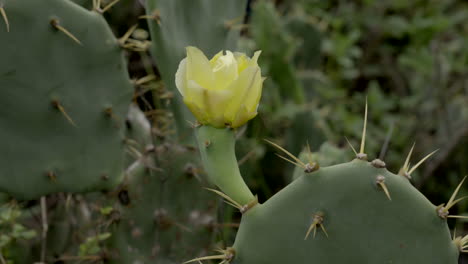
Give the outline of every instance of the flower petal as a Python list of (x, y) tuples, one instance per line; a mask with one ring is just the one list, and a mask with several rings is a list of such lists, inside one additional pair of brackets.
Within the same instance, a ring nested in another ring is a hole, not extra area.
[(221, 51), (219, 52), (213, 56), (213, 58), (209, 61), (211, 68), (214, 68), (218, 59), (222, 56), (223, 56), (223, 51)]
[(251, 59), (249, 65), (250, 66), (258, 65), (258, 59), (261, 54), (262, 51), (260, 50), (255, 52), (254, 51), (254, 55)]
[[(232, 95), (232, 91), (226, 90), (209, 90), (202, 87), (194, 81), (190, 80), (187, 82), (188, 86), (188, 94), (184, 98), (184, 102), (188, 105), (190, 104), (189, 108), (201, 123), (206, 122), (215, 127), (224, 127), (225, 125), (224, 114), (226, 107), (231, 99)], [(198, 113), (200, 111), (203, 113)]]
[(175, 77), (175, 83), (177, 88), (183, 97), (184, 95), (185, 97), (185, 92), (187, 88), (186, 77), (187, 73), (186, 72), (186, 63), (187, 59), (185, 57), (179, 64)]
[(260, 99), (262, 87), (262, 80), (259, 66), (255, 66), (246, 68), (240, 75), (238, 79), (233, 82), (227, 89), (234, 92), (231, 100), (224, 113), (225, 120), (229, 120), (232, 122), (236, 117), (238, 111), (240, 111), (241, 105), (244, 105), (248, 111), (255, 111), (256, 113), (256, 108)]
[(226, 89), (227, 86), (236, 79), (238, 78), (238, 65), (233, 53), (230, 51), (226, 51), (226, 55), (219, 57), (216, 62), (213, 69), (214, 79), (214, 84), (211, 88), (215, 90), (221, 90)]
[(234, 118), (231, 123), (231, 127), (235, 128), (239, 127), (243, 125), (251, 119), (255, 117), (257, 114), (256, 110), (255, 112), (253, 112), (249, 111), (245, 106), (246, 105), (242, 105)]
[(213, 73), (210, 64), (208, 60), (201, 50), (197, 49), (199, 48), (189, 46), (186, 48), (187, 52), (187, 57), (186, 70), (187, 74), (186, 76), (187, 80), (192, 80), (196, 81), (199, 85), (208, 89), (212, 85), (213, 81)]
[(245, 70), (249, 65), (248, 66), (250, 59), (244, 53), (236, 52), (235, 51), (234, 55), (236, 59), (238, 66), (238, 71), (239, 73)]

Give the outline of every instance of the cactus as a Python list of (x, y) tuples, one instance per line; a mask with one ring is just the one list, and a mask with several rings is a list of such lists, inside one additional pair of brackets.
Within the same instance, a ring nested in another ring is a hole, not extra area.
[[(230, 130), (213, 128), (205, 126), (198, 128), (197, 135), (205, 167), (209, 168), (208, 172), (221, 190), (220, 194), (242, 212), (242, 221), (233, 246), (221, 251), (219, 255), (196, 258), (186, 262), (193, 262), (219, 258), (220, 263), (239, 264), (313, 263), (457, 263), (460, 251), (465, 249), (467, 239), (460, 237), (452, 239), (447, 223), (447, 218), (464, 218), (449, 214), (449, 209), (466, 197), (456, 199), (463, 180), (458, 187), (447, 204), (434, 205), (409, 183), (410, 175), (419, 165), (434, 153), (427, 156), (410, 169), (409, 162), (411, 151), (399, 173), (394, 175), (385, 168), (385, 163), (378, 159), (368, 162), (364, 151), (366, 130), (365, 121), (360, 151), (353, 161), (323, 168), (315, 161), (303, 162), (275, 143), (271, 143), (285, 153), (286, 157), (281, 157), (302, 169), (302, 175), (261, 205), (241, 186), (220, 184), (220, 182), (243, 182), (239, 174), (230, 174), (231, 167), (224, 164), (217, 167), (212, 164), (222, 161), (234, 164), (229, 156), (220, 157), (222, 152), (216, 153), (216, 147), (230, 149), (233, 145), (226, 145), (223, 139), (218, 134), (231, 134)], [(210, 145), (202, 145), (209, 140)], [(367, 104), (365, 117), (367, 121)]]
[(124, 119), (132, 94), (132, 87), (127, 73), (122, 51), (104, 19), (98, 12), (88, 11), (68, 0), (24, 1), (8, 0), (4, 2), (3, 9), (7, 15), (10, 27), (9, 33), (4, 26), (0, 27), (0, 51), (1, 57), (0, 68), (1, 106), (0, 123), (2, 140), (0, 144), (4, 158), (0, 162), (0, 190), (20, 199), (31, 199), (54, 192), (80, 192), (110, 188), (120, 181), (122, 176), (124, 147), (123, 138)]
[(145, 116), (136, 106), (131, 106), (127, 121), (127, 138), (133, 142), (134, 151), (142, 154), (127, 168), (125, 180), (115, 192), (119, 198), (113, 205), (114, 212), (118, 212), (119, 218), (108, 228), (112, 235), (107, 246), (108, 258), (111, 263), (131, 263), (138, 261), (145, 263), (153, 262), (160, 263), (177, 263), (192, 255), (207, 252), (213, 244), (214, 235), (217, 229), (215, 211), (217, 202), (214, 195), (207, 191), (203, 191), (200, 185), (206, 185), (198, 174), (200, 170), (194, 162), (195, 149), (172, 142), (166, 141), (154, 146), (151, 131), (151, 127)]
[[(243, 217), (242, 224), (233, 247), (236, 251), (236, 259), (231, 263), (309, 263), (313, 261), (331, 263), (353, 262), (388, 263), (458, 263), (458, 250), (452, 242), (446, 221), (437, 214), (436, 207), (408, 183), (404, 177), (390, 173), (384, 168), (376, 168), (366, 161), (356, 160), (352, 162), (321, 169), (300, 178), (265, 203), (254, 208)], [(391, 201), (378, 184), (379, 177), (383, 178), (391, 196)], [(313, 234), (305, 235), (312, 228)], [(281, 241), (281, 243), (272, 243), (272, 241)]]
[[(269, 59), (271, 79), (281, 88), (282, 95), (296, 101), (292, 109), (273, 109), (271, 120), (294, 116), (292, 125), (285, 129), (268, 127), (263, 135), (275, 135), (287, 130), (283, 141), (291, 152), (298, 153), (305, 142), (309, 146), (297, 157), (274, 142), (266, 140), (283, 152), (281, 157), (296, 166), (291, 183), (263, 203), (242, 179), (235, 153), (235, 140), (242, 135), (251, 136), (253, 128), (234, 130), (257, 115), (258, 94), (253, 95), (252, 90), (260, 91), (256, 77), (239, 83), (235, 91), (245, 91), (231, 110), (225, 111), (225, 101), (207, 100), (208, 88), (196, 103), (210, 102), (198, 114), (206, 109), (215, 118), (216, 126), (209, 122), (194, 123), (191, 131), (179, 95), (171, 96), (175, 91), (174, 74), (187, 46), (198, 46), (210, 56), (223, 49), (234, 49), (244, 21), (247, 0), (146, 0), (147, 15), (153, 42), (153, 56), (169, 92), (151, 102), (145, 101), (145, 107), (158, 115), (171, 116), (160, 101), (172, 103), (177, 132), (172, 134), (171, 127), (156, 118), (154, 126), (136, 106), (132, 106), (125, 119), (131, 97), (131, 84), (127, 74), (121, 47), (140, 52), (141, 57), (145, 57), (146, 37), (131, 39), (134, 26), (118, 41), (101, 15), (118, 1), (82, 0), (74, 1), (92, 9), (88, 11), (69, 0), (0, 0), (0, 95), (0, 133), (3, 158), (0, 162), (0, 201), (7, 203), (11, 198), (32, 199), (42, 196), (40, 201), (21, 202), (21, 209), (0, 206), (0, 263), (30, 263), (95, 262), (116, 263), (173, 263), (219, 260), (220, 264), (352, 263), (456, 263), (459, 253), (467, 251), (468, 237), (451, 237), (446, 219), (465, 217), (449, 214), (453, 207), (466, 197), (457, 198), (464, 178), (447, 203), (435, 206), (411, 185), (411, 175), (432, 153), (413, 166), (409, 165), (412, 149), (398, 174), (389, 173), (384, 162), (376, 159), (369, 162), (365, 153), (365, 123), (361, 147), (352, 162), (343, 161), (344, 152), (325, 142), (318, 152), (314, 152), (325, 139), (321, 125), (316, 122), (315, 103), (304, 105), (312, 93), (301, 89), (309, 84), (296, 73), (296, 69), (311, 69), (316, 65), (319, 34), (307, 17), (291, 17), (284, 24), (271, 4), (260, 0), (254, 8), (251, 33)], [(217, 194), (241, 213), (241, 222), (234, 243), (213, 256), (200, 257), (216, 246), (223, 246), (222, 238), (231, 238), (219, 229), (226, 225), (217, 219), (233, 220), (232, 211), (216, 213), (221, 200)], [(273, 162), (252, 136), (247, 144), (255, 146), (248, 153), (264, 157), (259, 167)], [(305, 46), (313, 48), (303, 53), (297, 50), (296, 36), (310, 31), (314, 33), (301, 38)], [(144, 61), (147, 76), (133, 83), (140, 85), (155, 79), (149, 64)], [(246, 116), (234, 124), (220, 119), (214, 113), (233, 117)], [(141, 86), (144, 91), (162, 90), (158, 79), (156, 85)], [(201, 156), (197, 156), (190, 136), (193, 129)], [(210, 182), (220, 189), (203, 190)], [(111, 190), (84, 194), (76, 192)], [(159, 123), (164, 123), (164, 129), (158, 130)], [(216, 66), (230, 67), (230, 62)], [(262, 76), (257, 68), (254, 75)]]

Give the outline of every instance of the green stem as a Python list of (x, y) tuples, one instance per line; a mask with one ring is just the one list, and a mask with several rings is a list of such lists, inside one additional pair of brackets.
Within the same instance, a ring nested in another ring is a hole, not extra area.
[(202, 126), (196, 129), (196, 133), (198, 144), (201, 154), (203, 164), (208, 175), (209, 180), (214, 184), (219, 187), (219, 189), (239, 204), (245, 205), (255, 199), (252, 193), (245, 183), (240, 173), (235, 153), (235, 139), (234, 132), (230, 129), (220, 129), (209, 126)]

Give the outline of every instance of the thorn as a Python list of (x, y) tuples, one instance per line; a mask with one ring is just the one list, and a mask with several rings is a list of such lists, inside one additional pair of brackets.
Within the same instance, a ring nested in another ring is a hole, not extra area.
[(453, 218), (464, 219), (468, 219), (468, 216), (453, 215), (448, 215), (447, 218)]
[[(240, 17), (238, 17), (228, 20), (224, 22), (225, 27), (229, 29), (233, 28), (237, 23), (242, 22), (243, 18), (241, 15)], [(246, 26), (242, 24), (241, 24), (240, 26)]]
[(6, 26), (7, 32), (10, 32), (10, 27), (8, 17), (7, 17), (5, 9), (3, 8), (3, 4), (0, 4), (0, 15), (2, 16)]
[(308, 163), (311, 164), (313, 163), (312, 158), (312, 154), (310, 146), (308, 140), (306, 141), (307, 155), (308, 159)]
[(449, 200), (447, 204), (447, 206), (450, 206), (447, 210), (455, 204), (454, 200), (460, 189), (465, 180), (466, 180), (467, 176), (465, 176), (456, 188), (454, 192)]
[(408, 174), (411, 175), (412, 173), (413, 172), (425, 161), (440, 149), (436, 149), (436, 150), (427, 155), (422, 159), (414, 166), (408, 171)]
[(454, 229), (453, 239), (453, 243), (456, 245), (459, 250), (459, 251), (463, 253), (467, 253), (468, 251), (468, 250), (466, 250), (468, 247), (468, 235), (465, 235), (463, 238), (462, 236), (456, 237), (456, 230)]
[(113, 6), (121, 0), (115, 0), (113, 1), (106, 6), (101, 10), (101, 13), (104, 13), (109, 10)]
[(195, 262), (201, 263), (201, 261), (206, 260), (223, 260), (218, 264), (229, 264), (232, 259), (234, 258), (235, 254), (235, 249), (230, 247), (229, 247), (224, 250), (221, 249), (216, 251), (222, 254), (218, 255), (217, 255), (201, 257), (190, 260), (183, 263), (184, 264)]
[(100, 0), (93, 0), (93, 10), (99, 10), (100, 8)]
[(155, 9), (152, 13), (151, 15), (144, 15), (137, 17), (140, 19), (144, 19), (155, 20), (159, 26), (161, 23), (160, 11), (157, 9)]
[(357, 157), (358, 154), (356, 150), (354, 148), (346, 136), (345, 138), (348, 144), (351, 148)]
[(308, 140), (306, 145), (307, 151), (307, 155), (308, 161), (305, 165), (304, 172), (307, 173), (311, 173), (319, 169), (320, 167), (318, 163), (317, 162), (313, 162), (312, 158), (312, 154), (309, 143), (308, 144)]
[(444, 204), (440, 205), (436, 208), (437, 214), (438, 212), (439, 217), (446, 219), (447, 218), (468, 218), (468, 216), (461, 216), (449, 215), (449, 211), (454, 205), (463, 200), (467, 198), (468, 198), (468, 196), (465, 196), (461, 198), (454, 200), (457, 195), (460, 189), (467, 177), (468, 176), (465, 176), (456, 188), (446, 205)]
[(281, 154), (275, 153), (275, 155), (283, 159), (288, 162), (289, 162), (294, 165), (305, 169), (306, 168), (302, 166), (302, 165), (295, 162), (285, 157), (280, 155)]
[(136, 29), (137, 29), (138, 25), (139, 24), (136, 24), (134, 25), (128, 29), (126, 33), (120, 38), (119, 37), (118, 41), (121, 46), (125, 46), (124, 45)]
[(225, 202), (230, 205), (236, 208), (243, 214), (253, 207), (258, 204), (258, 198), (256, 195), (254, 199), (247, 204), (246, 205), (242, 205), (224, 193), (220, 191), (213, 189), (209, 188), (205, 188), (205, 189), (215, 193), (217, 194), (226, 200)]
[(51, 25), (56, 29), (60, 31), (66, 35), (78, 44), (81, 45), (83, 45), (82, 44), (78, 38), (76, 37), (66, 29), (59, 24), (59, 20), (57, 19), (52, 19), (50, 22)]
[(48, 171), (46, 174), (49, 179), (53, 182), (56, 182), (57, 178), (57, 174), (56, 176), (55, 172), (51, 171)]
[(150, 74), (134, 81), (135, 85), (139, 85), (138, 86), (149, 82), (155, 80), (156, 80), (156, 76), (154, 74)]
[(127, 41), (128, 43), (123, 44), (125, 45), (121, 45), (122, 48), (127, 49), (131, 51), (138, 52), (143, 52), (147, 51), (150, 47), (151, 46), (151, 42), (149, 41), (142, 41), (134, 39), (128, 39)]
[(116, 116), (113, 112), (113, 111), (112, 107), (106, 107), (104, 110), (104, 112), (108, 117), (112, 119), (118, 124), (120, 123), (120, 121), (119, 117)]
[(77, 127), (77, 126), (73, 120), (68, 114), (58, 100), (53, 100), (52, 103), (53, 107), (54, 107), (60, 111), (64, 116), (73, 126)]
[(400, 170), (399, 174), (408, 178), (411, 178), (409, 174), (408, 175), (408, 171), (410, 167), (410, 163), (409, 163), (413, 150), (415, 146), (415, 142), (414, 142), (408, 154), (404, 164), (402, 168)]
[(314, 231), (313, 238), (315, 238), (317, 229), (319, 226), (328, 238), (328, 233), (327, 233), (325, 228), (323, 224), (324, 218), (324, 214), (321, 212), (319, 212), (313, 215), (313, 221), (309, 227), (306, 234), (304, 238), (306, 241), (312, 231)]
[(153, 19), (153, 16), (149, 15), (142, 15), (138, 16), (138, 19)]
[(366, 133), (367, 125), (368, 107), (367, 96), (366, 98), (365, 111), (364, 124), (363, 128), (362, 137), (361, 143), (360, 150), (359, 154), (365, 154), (364, 151), (365, 145)]
[(392, 200), (388, 189), (385, 183), (385, 177), (382, 175), (378, 175), (376, 179), (376, 184), (380, 186), (386, 195), (389, 200), (391, 201)]
[[(303, 163), (300, 159), (296, 157), (288, 151), (277, 144), (273, 142), (266, 139), (264, 139), (265, 141), (274, 146), (286, 154), (290, 157), (296, 162), (289, 161), (296, 165), (304, 169), (306, 169), (306, 164)], [(286, 160), (290, 161), (287, 159), (286, 159)]]
[(192, 129), (197, 128), (203, 125), (201, 124), (197, 121), (193, 122), (189, 120), (185, 120), (189, 125), (190, 123), (190, 125)]
[(227, 195), (220, 191), (214, 189), (208, 188), (204, 188), (207, 190), (213, 192), (217, 194), (228, 201), (229, 203), (229, 204), (238, 209), (241, 210), (242, 206), (242, 205), (237, 202), (233, 199), (231, 198)]

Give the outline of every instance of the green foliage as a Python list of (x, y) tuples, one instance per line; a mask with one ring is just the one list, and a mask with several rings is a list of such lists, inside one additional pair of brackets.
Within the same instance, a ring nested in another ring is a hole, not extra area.
[(104, 233), (95, 236), (89, 237), (86, 240), (86, 241), (79, 246), (79, 251), (78, 256), (84, 257), (85, 256), (94, 255), (100, 252), (101, 248), (100, 244), (111, 237), (111, 233)]
[(10, 257), (14, 257), (16, 249), (21, 246), (20, 244), (25, 241), (32, 240), (37, 236), (37, 232), (34, 230), (26, 227), (20, 223), (20, 219), (22, 215), (22, 212), (18, 206), (12, 205), (2, 205), (0, 208), (0, 258), (2, 255), (5, 262), (10, 263)]
[(33, 238), (37, 235), (35, 231), (27, 228), (21, 224), (17, 223), (18, 219), (21, 215), (21, 211), (16, 207), (6, 206), (2, 206), (0, 209), (0, 228), (1, 232), (0, 239), (0, 248), (6, 247), (7, 245), (15, 240), (20, 239), (28, 240)]

